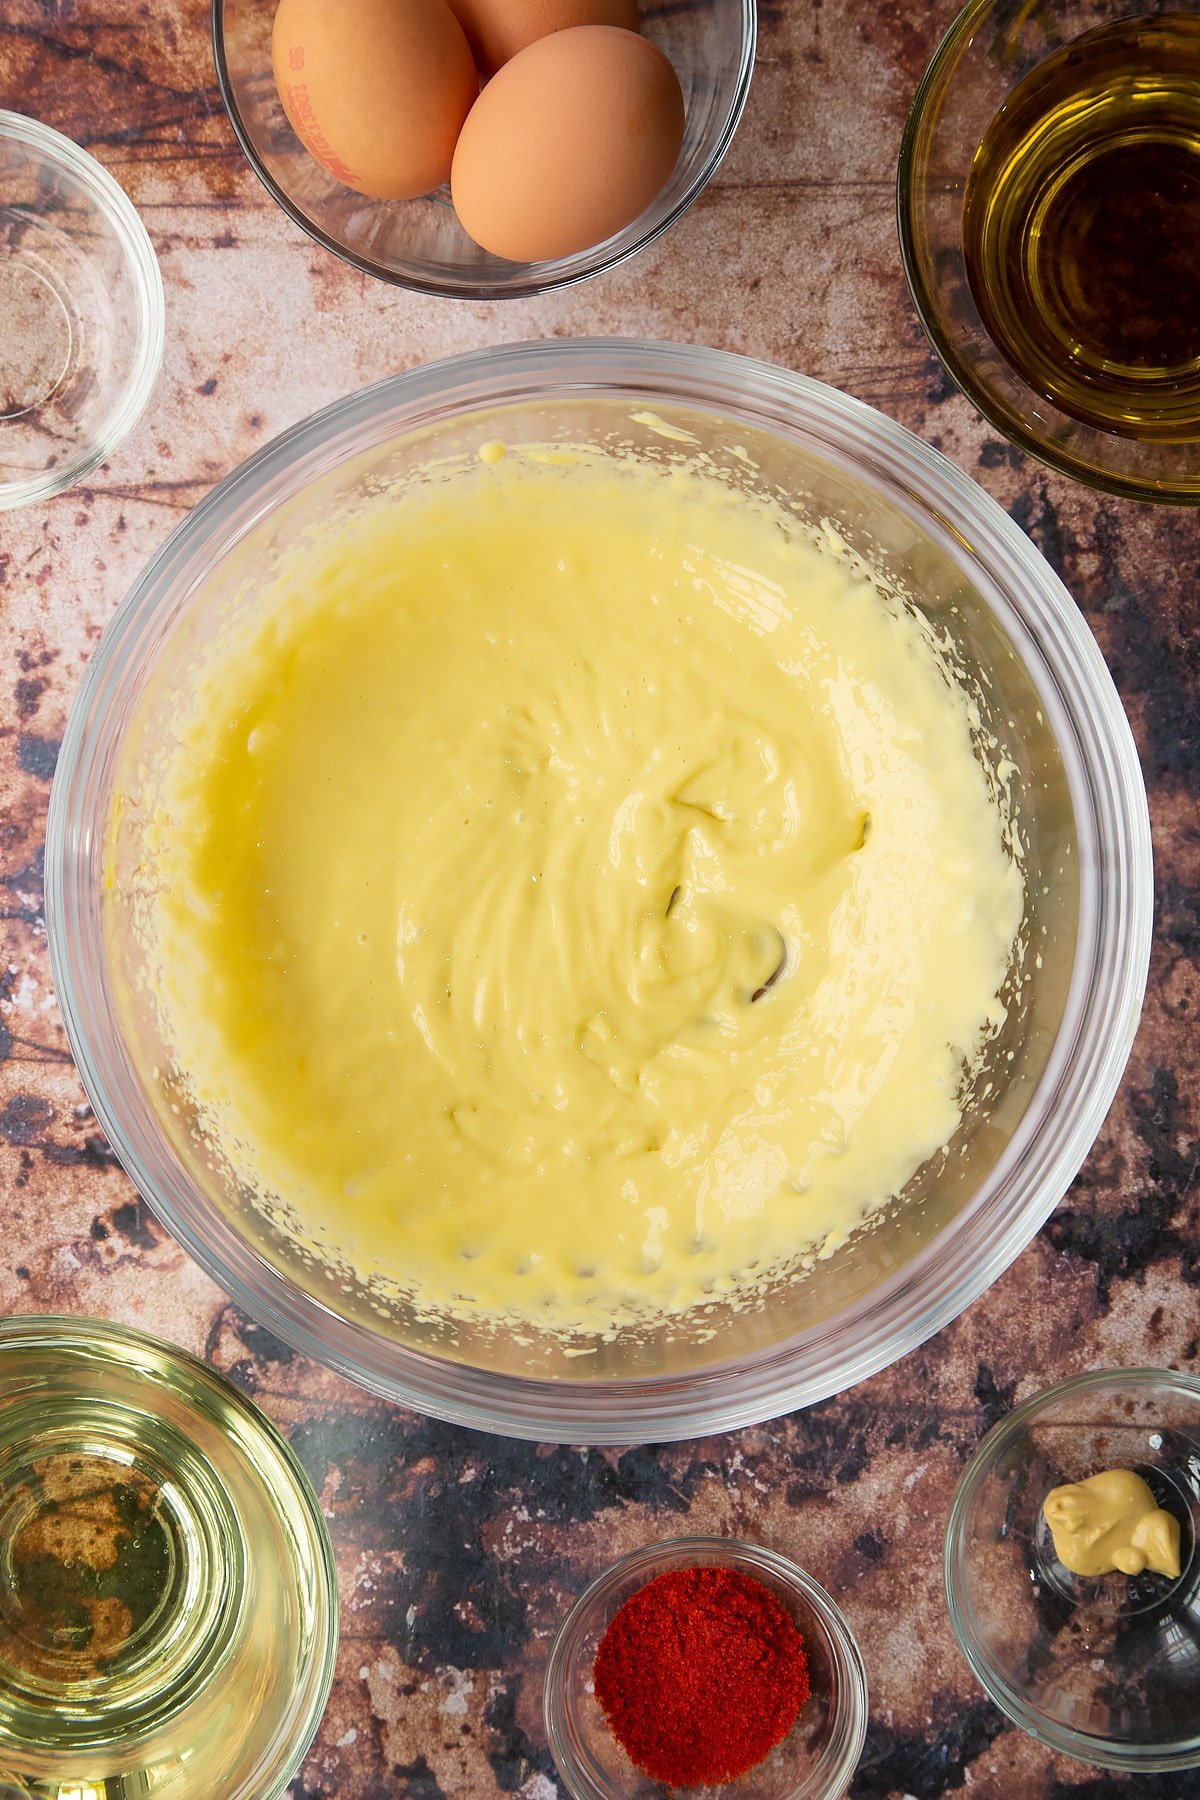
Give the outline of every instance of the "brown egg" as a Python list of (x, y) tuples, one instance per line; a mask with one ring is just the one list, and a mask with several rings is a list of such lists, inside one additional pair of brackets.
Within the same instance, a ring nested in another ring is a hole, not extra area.
[(661, 191), (678, 157), (684, 131), (684, 103), (679, 83), (668, 57), (643, 37), (611, 26), (589, 25), (560, 30), (529, 45), (506, 63), (483, 89), (463, 127), (454, 156), (450, 187), (459, 219), (470, 236), (491, 253), (518, 261), (541, 261), (593, 247), (635, 220)]
[(378, 198), (410, 198), (429, 192), (448, 178), (458, 133), (478, 91), (478, 76), (464, 33), (444, 0), (282, 0), (274, 19), (272, 51), (276, 84), (288, 119), (311, 155), (336, 178), (361, 193)]
[(605, 24), (635, 31), (639, 29), (638, 0), (447, 0), (466, 35), (481, 73), (490, 75), (531, 42), (558, 30), (586, 24)]

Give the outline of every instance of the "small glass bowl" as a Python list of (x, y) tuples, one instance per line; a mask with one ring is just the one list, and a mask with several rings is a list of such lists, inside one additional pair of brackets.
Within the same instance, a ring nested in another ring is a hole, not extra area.
[[(675, 1538), (629, 1553), (594, 1580), (569, 1610), (553, 1641), (544, 1681), (544, 1722), (555, 1764), (573, 1800), (669, 1800), (670, 1793), (719, 1796), (724, 1800), (833, 1800), (843, 1794), (862, 1753), (869, 1713), (866, 1674), (858, 1647), (836, 1604), (811, 1577), (782, 1555), (732, 1538)], [(660, 1574), (697, 1567), (733, 1568), (764, 1584), (785, 1607), (804, 1639), (812, 1692), (791, 1733), (761, 1762), (737, 1780), (714, 1787), (670, 1790), (636, 1768), (614, 1738), (592, 1690), (592, 1672), (600, 1640), (615, 1614), (630, 1596)]]
[(924, 328), (949, 375), (972, 403), (1004, 436), (1048, 465), (1095, 488), (1132, 498), (1188, 504), (1200, 504), (1200, 442), (1156, 443), (1118, 435), (1075, 419), (1027, 383), (995, 345), (980, 316), (968, 278), (962, 239), (963, 201), (973, 159), (989, 125), (1017, 86), (1041, 60), (1080, 35), (1128, 15), (1191, 14), (1200, 10), (1200, 0), (1058, 0), (1053, 5), (1014, 4), (1014, 0), (970, 0), (944, 37), (920, 83), (906, 125), (899, 158), (897, 192), (900, 247), (910, 289)]
[(58, 132), (19, 114), (0, 110), (0, 511), (47, 499), (71, 486), (109, 456), (138, 420), (158, 376), (164, 341), (164, 296), (159, 266), (146, 231), (126, 194), (101, 165)]
[(233, 128), (253, 169), (273, 199), (320, 244), (367, 274), (420, 293), (473, 300), (524, 297), (557, 290), (615, 267), (658, 238), (704, 190), (733, 139), (748, 96), (756, 46), (756, 0), (683, 0), (682, 4), (643, 7), (642, 33), (669, 56), (684, 92), (685, 116), (684, 142), (671, 177), (653, 204), (634, 222), (598, 246), (561, 258), (533, 263), (511, 262), (476, 246), (459, 224), (446, 189), (409, 201), (371, 199), (346, 188), (308, 155), (286, 118), (275, 87), (271, 58), (272, 24), (278, 0), (212, 0), (212, 32), (218, 84)]
[(228, 1381), (190, 1356), (143, 1333), (95, 1320), (21, 1316), (0, 1321), (0, 1797), (154, 1795), (163, 1800), (280, 1800), (312, 1740), (330, 1691), (338, 1638), (337, 1576), (325, 1516), (297, 1458), (269, 1421)]
[[(1142, 1773), (1200, 1767), (1200, 1380), (1168, 1370), (1094, 1371), (1051, 1388), (1021, 1406), (988, 1433), (970, 1461), (952, 1503), (945, 1543), (945, 1580), (951, 1623), (972, 1670), (991, 1698), (1021, 1728), (1054, 1751), (1103, 1767)], [(1041, 1508), (1049, 1490), (1110, 1468), (1134, 1469), (1148, 1481), (1160, 1506), (1175, 1513), (1181, 1524), (1181, 1575), (1078, 1577), (1059, 1563)]]

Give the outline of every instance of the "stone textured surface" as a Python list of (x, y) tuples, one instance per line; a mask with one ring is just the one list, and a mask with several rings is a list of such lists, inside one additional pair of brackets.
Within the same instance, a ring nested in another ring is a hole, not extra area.
[[(678, 1530), (744, 1534), (796, 1557), (839, 1597), (865, 1652), (872, 1686), (872, 1731), (851, 1793), (859, 1800), (928, 1800), (963, 1789), (989, 1800), (1106, 1800), (1196, 1793), (1187, 1776), (1126, 1782), (1047, 1755), (986, 1703), (952, 1641), (939, 1586), (941, 1533), (953, 1484), (981, 1432), (1012, 1403), (1059, 1376), (1094, 1366), (1149, 1362), (1195, 1369), (1200, 1328), (1200, 1239), (1197, 1000), (1200, 977), (1200, 526), (1195, 515), (1102, 499), (1012, 453), (945, 383), (924, 342), (905, 291), (894, 237), (893, 174), (906, 103), (953, 7), (878, 0), (763, 0), (760, 56), (746, 121), (713, 187), (665, 240), (623, 270), (547, 301), (475, 306), (414, 298), (360, 277), (314, 246), (271, 205), (244, 163), (219, 105), (202, 0), (6, 0), (0, 12), (0, 104), (40, 116), (95, 152), (137, 202), (160, 254), (169, 304), (166, 367), (142, 425), (90, 482), (40, 510), (0, 518), (0, 1186), (4, 1218), (0, 1310), (102, 1313), (170, 1336), (232, 1374), (290, 1434), (324, 1498), (339, 1554), (345, 1633), (331, 1705), (292, 1799), (518, 1795), (550, 1800), (557, 1790), (540, 1721), (540, 1679), (550, 1635), (569, 1599), (615, 1553)], [(42, 912), (41, 856), (49, 778), (77, 677), (108, 617), (141, 564), (198, 498), (248, 452), (315, 407), (389, 371), (487, 342), (595, 331), (672, 337), (754, 353), (842, 386), (916, 430), (974, 474), (1045, 551), (1087, 614), (1127, 702), (1150, 786), (1157, 861), (1157, 925), (1148, 1004), (1118, 1101), (1073, 1191), (1025, 1254), (959, 1322), (890, 1371), (809, 1412), (721, 1438), (668, 1448), (586, 1453), (493, 1440), (416, 1418), (371, 1399), (287, 1350), (241, 1316), (164, 1235), (119, 1170), (83, 1100), (51, 989)]]

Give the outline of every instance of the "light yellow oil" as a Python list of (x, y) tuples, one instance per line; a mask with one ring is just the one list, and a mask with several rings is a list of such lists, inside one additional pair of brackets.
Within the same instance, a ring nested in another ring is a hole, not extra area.
[(271, 1428), (232, 1388), (189, 1360), (143, 1337), (96, 1324), (16, 1319), (0, 1325), (0, 1793), (49, 1800), (132, 1800), (152, 1793), (167, 1800), (268, 1800), (286, 1785), (320, 1713), (336, 1624), (324, 1527), (306, 1484)]

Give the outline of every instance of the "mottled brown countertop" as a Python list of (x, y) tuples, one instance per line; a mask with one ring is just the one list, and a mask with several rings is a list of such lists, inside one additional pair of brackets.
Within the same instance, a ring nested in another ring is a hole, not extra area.
[[(1194, 1775), (1124, 1781), (1048, 1755), (984, 1700), (952, 1640), (941, 1593), (939, 1548), (950, 1494), (970, 1449), (997, 1415), (1053, 1378), (1092, 1367), (1147, 1362), (1196, 1369), (1200, 1326), (1199, 1088), (1200, 917), (1200, 515), (1101, 498), (1012, 452), (949, 386), (923, 340), (905, 289), (896, 245), (892, 182), (903, 117), (919, 74), (954, 8), (875, 0), (765, 0), (755, 83), (741, 132), (711, 189), (663, 241), (617, 272), (545, 301), (470, 305), (411, 297), (358, 275), (309, 242), (268, 200), (239, 154), (216, 92), (204, 0), (5, 0), (0, 10), (0, 105), (35, 114), (92, 150), (134, 197), (160, 254), (168, 301), (166, 366), (143, 422), (107, 466), (46, 509), (0, 516), (0, 875), (6, 947), (0, 967), (0, 1175), (4, 1217), (0, 1310), (104, 1314), (171, 1337), (233, 1375), (290, 1434), (325, 1501), (338, 1551), (345, 1632), (331, 1704), (292, 1797), (551, 1800), (557, 1790), (540, 1721), (540, 1680), (550, 1635), (569, 1600), (616, 1552), (679, 1531), (743, 1534), (794, 1556), (839, 1598), (863, 1648), (872, 1686), (872, 1730), (851, 1792), (860, 1800), (970, 1792), (990, 1800), (1195, 1795)], [(311, 410), (389, 371), (487, 342), (599, 332), (675, 338), (752, 353), (840, 386), (913, 428), (975, 476), (1044, 550), (1087, 615), (1128, 706), (1149, 785), (1157, 862), (1157, 922), (1148, 1004), (1118, 1101), (1075, 1187), (1024, 1256), (957, 1323), (897, 1366), (835, 1400), (754, 1430), (667, 1448), (581, 1452), (485, 1438), (383, 1405), (301, 1358), (246, 1320), (163, 1233), (122, 1174), (83, 1099), (51, 990), (42, 911), (41, 863), (47, 796), (65, 716), (83, 664), (128, 583), (189, 507), (246, 454)]]

